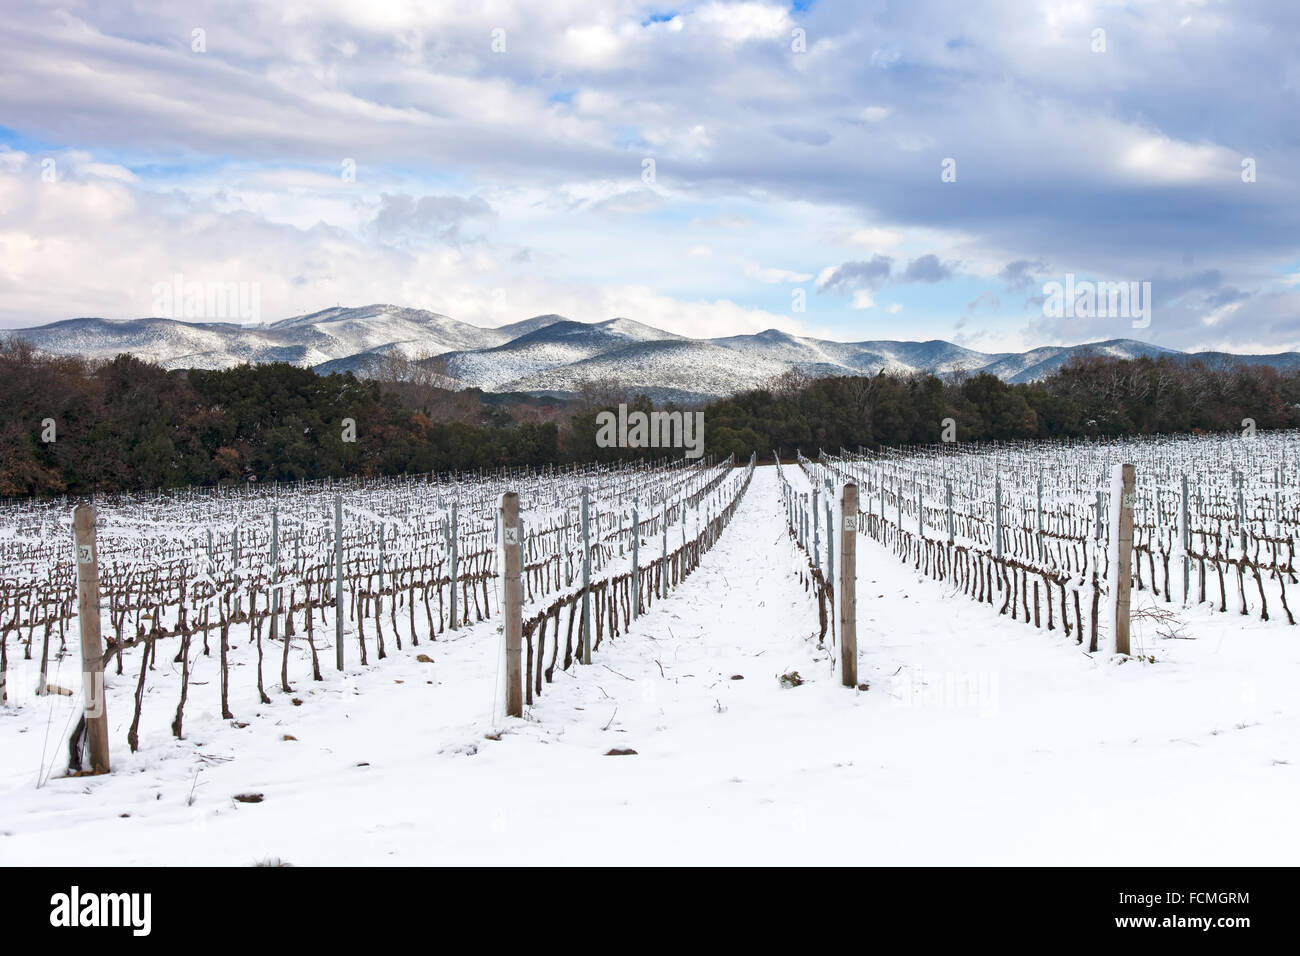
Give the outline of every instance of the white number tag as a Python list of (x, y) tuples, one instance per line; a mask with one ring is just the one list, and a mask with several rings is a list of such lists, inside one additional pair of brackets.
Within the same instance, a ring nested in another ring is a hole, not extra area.
[(77, 550), (78, 562), (82, 564), (92, 563), (93, 559), (93, 551), (91, 545), (78, 545)]
[(509, 545), (518, 544), (519, 540), (518, 529), (513, 527), (508, 527), (504, 529), (504, 542)]

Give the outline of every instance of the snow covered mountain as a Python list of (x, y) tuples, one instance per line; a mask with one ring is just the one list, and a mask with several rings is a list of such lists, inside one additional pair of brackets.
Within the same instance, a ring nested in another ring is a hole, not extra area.
[(1042, 347), (1023, 353), (996, 356), (982, 369), (1013, 383), (1030, 382), (1048, 376), (1077, 356), (1094, 356), (1124, 359), (1143, 357), (1158, 358), (1162, 356), (1198, 358), (1199, 354), (1193, 355), (1133, 340), (1117, 339), (1102, 342), (1065, 347)]
[(436, 355), (456, 349), (485, 349), (510, 340), (510, 330), (484, 329), (436, 313), (381, 304), (357, 308), (334, 308), (265, 325), (242, 325), (218, 322), (198, 323), (159, 318), (128, 320), (78, 318), (27, 329), (0, 331), (0, 338), (22, 338), (43, 351), (55, 354), (76, 354), (94, 358), (110, 358), (121, 353), (132, 354), (170, 368), (225, 368), (240, 364), (280, 361), (314, 367), (331, 361), (396, 350), (410, 358)]
[(750, 357), (759, 357), (779, 361), (813, 375), (875, 374), (880, 371), (903, 373), (922, 370), (940, 374), (960, 370), (975, 371), (997, 358), (938, 340), (926, 342), (872, 341), (846, 343), (795, 336), (772, 329), (752, 335), (734, 336), (710, 340), (715, 344)]
[[(593, 359), (609, 359), (633, 345), (670, 340), (691, 341), (627, 319), (618, 318), (592, 324), (561, 319), (533, 329), (504, 344), (491, 349), (455, 351), (443, 356), (449, 374), (471, 385), (491, 391), (572, 390), (580, 379), (597, 377), (601, 374), (595, 366), (582, 371), (565, 372)], [(540, 384), (548, 376), (558, 384)]]
[(511, 338), (509, 331), (481, 328), (436, 313), (387, 305), (372, 305), (355, 309), (336, 308), (280, 321), (269, 326), (274, 331), (302, 330), (328, 339), (327, 350), (351, 355), (365, 352), (398, 350), (408, 357), (420, 357), (461, 348), (487, 348)]
[(1300, 369), (1300, 354), (1240, 355), (1219, 352), (1185, 353), (1125, 338), (1072, 346), (1048, 346), (1021, 353), (981, 353), (942, 340), (838, 342), (768, 330), (754, 334), (702, 339), (683, 337), (623, 317), (587, 324), (549, 313), (494, 328), (482, 328), (429, 311), (379, 304), (355, 308), (334, 308), (258, 326), (152, 318), (129, 320), (78, 318), (27, 329), (0, 331), (0, 339), (23, 339), (48, 354), (77, 354), (100, 359), (127, 352), (169, 368), (225, 368), (244, 363), (283, 361), (327, 372), (370, 373), (384, 355), (395, 352), (409, 359), (432, 362), (462, 385), (492, 391), (570, 393), (587, 381), (608, 378), (657, 398), (687, 399), (720, 395), (767, 384), (786, 371), (797, 370), (811, 376), (927, 372), (938, 374), (986, 371), (1016, 384), (1046, 377), (1076, 356), (1199, 358), (1211, 364), (1238, 363)]

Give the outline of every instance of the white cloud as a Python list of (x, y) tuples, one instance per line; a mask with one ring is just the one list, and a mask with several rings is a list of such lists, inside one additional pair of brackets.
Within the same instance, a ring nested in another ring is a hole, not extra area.
[(1239, 175), (1241, 156), (1223, 147), (1212, 145), (1180, 142), (1163, 135), (1134, 135), (1135, 140), (1117, 156), (1119, 170), (1137, 180), (1154, 184), (1230, 182)]
[(579, 112), (595, 117), (605, 116), (619, 108), (620, 104), (618, 98), (611, 94), (600, 90), (585, 88), (578, 91), (573, 98), (573, 106)]
[(605, 25), (595, 24), (567, 29), (561, 42), (564, 54), (572, 59), (577, 66), (604, 66), (613, 63), (625, 47), (622, 39)]
[[(386, 302), (433, 310), (482, 325), (495, 325), (536, 314), (556, 312), (589, 322), (620, 315), (693, 337), (738, 334), (776, 327), (803, 334), (805, 330), (791, 317), (741, 305), (722, 296), (693, 301), (667, 295), (642, 284), (573, 280), (541, 270), (510, 273), (505, 256), (484, 245), (463, 249), (436, 243), (397, 246), (319, 223), (300, 228), (244, 209), (222, 213), (209, 198), (158, 194), (107, 175), (90, 178), (98, 163), (83, 163), (84, 180), (41, 184), (38, 157), (0, 150), (0, 327), (22, 327), (75, 316), (140, 317), (151, 313), (154, 285), (181, 273), (189, 281), (258, 282), (262, 316), (272, 320), (336, 304), (353, 305)], [(437, 196), (436, 211), (477, 214), (488, 205), (469, 196), (458, 202)], [(693, 246), (691, 255), (707, 260), (708, 245)], [(418, 219), (419, 203), (411, 202), (406, 212)]]
[(782, 269), (773, 267), (763, 267), (756, 263), (745, 263), (744, 272), (746, 276), (767, 284), (788, 283), (794, 284), (806, 282), (813, 277), (811, 273), (807, 273)]
[[(471, 5), (333, 0), (277, 7), (240, 0), (115, 4), (74, 0), (0, 10), (0, 112), (19, 142), (53, 143), (60, 193), (41, 192), (37, 156), (0, 148), (0, 277), (4, 315), (138, 314), (136, 287), (177, 270), (266, 270), (265, 312), (311, 311), (341, 298), (480, 309), (484, 289), (537, 287), (539, 311), (560, 310), (539, 295), (649, 284), (667, 300), (730, 303), (805, 274), (789, 265), (798, 247), (841, 262), (887, 253), (901, 264), (926, 252), (962, 262), (963, 279), (990, 279), (1015, 260), (1039, 260), (1083, 274), (1185, 274), (1194, 268), (1221, 270), (1223, 284), (1249, 293), (1277, 281), (1276, 268), (1299, 259), (1295, 169), (1300, 155), (1284, 124), (1299, 74), (1276, 6), (1139, 4), (1141, 18), (1110, 3), (946, 5), (914, 0), (881, 19), (860, 8), (820, 4), (798, 15), (778, 2), (707, 2), (650, 25), (641, 0), (491, 0)], [(482, 196), (500, 215), (472, 248), (457, 250), (363, 233), (383, 194)], [(909, 304), (909, 332), (951, 321)], [(1258, 153), (1259, 183), (1240, 183), (1240, 152)], [(823, 312), (848, 325), (851, 299), (825, 296)], [(958, 184), (940, 187), (937, 161), (957, 157)], [(1213, 319), (1216, 334), (1247, 322), (1246, 308)], [(1104, 21), (1110, 52), (1090, 52), (1089, 30)], [(191, 53), (188, 36), (197, 23), (208, 29), (208, 52)], [(789, 31), (806, 27), (809, 53), (792, 56)], [(356, 159), (358, 181), (345, 186), (337, 172), (344, 158)], [(645, 155), (659, 163), (653, 190), (639, 180)], [(491, 30), (506, 30), (507, 53), (491, 51)], [(681, 254), (707, 244), (714, 256)]]
[(891, 249), (899, 244), (903, 238), (902, 234), (898, 231), (875, 227), (870, 227), (854, 230), (842, 238), (844, 244), (863, 248), (872, 251), (881, 252)]
[(712, 34), (734, 44), (766, 39), (787, 38), (793, 25), (785, 7), (755, 2), (733, 2), (729, 3), (708, 3), (697, 9), (693, 16), (693, 23), (702, 27)]

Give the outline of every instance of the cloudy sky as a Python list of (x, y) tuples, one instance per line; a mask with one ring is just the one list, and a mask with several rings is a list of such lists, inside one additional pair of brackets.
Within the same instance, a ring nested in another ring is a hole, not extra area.
[[(271, 320), (333, 306), (393, 302), (491, 326), (553, 311), (585, 321), (624, 316), (687, 335), (724, 335), (773, 328), (846, 340), (939, 338), (995, 350), (1127, 336), (1174, 347), (1269, 351), (1300, 348), (1300, 5), (1289, 0), (1074, 2), (711, 2), (692, 4), (407, 0), (284, 0), (278, 3), (0, 0), (0, 327), (18, 327), (78, 316), (129, 318), (152, 314), (156, 284), (173, 280), (258, 283), (262, 317)], [(1137, 330), (1129, 318), (1046, 318), (1042, 284), (1075, 279), (1152, 283), (1151, 325)]]

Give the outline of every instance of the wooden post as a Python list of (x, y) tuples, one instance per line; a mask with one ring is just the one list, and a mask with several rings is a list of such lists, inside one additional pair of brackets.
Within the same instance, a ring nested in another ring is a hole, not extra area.
[(995, 556), (1000, 561), (1002, 557), (1002, 514), (1000, 474), (995, 479)]
[(835, 563), (833, 511), (832, 507), (833, 493), (833, 485), (828, 478), (827, 483), (827, 492), (825, 500), (825, 517), (827, 533), (827, 581), (833, 584), (835, 576)]
[(954, 522), (952, 492), (951, 480), (945, 479), (946, 508), (947, 514), (947, 537), (949, 545), (954, 542)]
[(1115, 653), (1126, 655), (1130, 654), (1130, 595), (1132, 579), (1131, 568), (1133, 533), (1133, 513), (1135, 474), (1133, 464), (1121, 464), (1122, 489), (1120, 501), (1111, 504), (1118, 509), (1117, 563), (1114, 571), (1116, 592), (1115, 613)]
[(1190, 592), (1190, 561), (1191, 533), (1189, 523), (1188, 482), (1185, 474), (1181, 478), (1181, 507), (1180, 511), (1181, 519), (1180, 539), (1183, 552), (1183, 604), (1187, 605)]
[(635, 496), (632, 508), (632, 586), (633, 598), (631, 604), (631, 614), (632, 620), (636, 620), (639, 614), (640, 594), (639, 551), (639, 518), (638, 509), (639, 501)]
[(812, 498), (811, 502), (813, 533), (813, 546), (812, 557), (814, 566), (820, 571), (820, 521), (818, 512), (819, 498), (819, 491), (815, 486), (811, 492)]
[(858, 489), (855, 483), (846, 483), (841, 500), (841, 509), (840, 620), (842, 684), (847, 687), (857, 687), (856, 592), (856, 541), (858, 518)]
[(1241, 551), (1243, 556), (1247, 553), (1247, 546), (1246, 515), (1244, 505), (1244, 474), (1238, 476), (1237, 506), (1237, 519), (1240, 532)]
[(581, 642), (582, 664), (591, 665), (590, 580), (590, 539), (589, 516), (589, 488), (585, 484), (582, 488), (581, 513), (583, 547), (582, 570), (582, 623)]
[(668, 514), (665, 496), (663, 507), (662, 518), (662, 534), (661, 555), (659, 559), (659, 590), (658, 597), (663, 598), (667, 593), (667, 546)]
[(101, 774), (110, 772), (108, 731), (102, 655), (99, 578), (94, 509), (83, 503), (73, 510), (74, 535), (78, 572), (79, 619), (81, 636), (83, 681), (88, 748), (91, 767), (94, 773)]
[(274, 643), (278, 638), (279, 588), (278, 523), (278, 507), (273, 505), (271, 527), (270, 554), (271, 572), (271, 601), (270, 640)]
[(235, 590), (234, 611), (237, 616), (240, 612), (242, 599), (241, 594), (242, 580), (239, 573), (240, 559), (239, 536), (239, 523), (237, 519), (232, 534), (233, 568), (234, 572)]
[(1281, 537), (1281, 515), (1280, 490), (1282, 479), (1282, 470), (1280, 466), (1274, 468), (1274, 521), (1275, 525), (1274, 536)]
[(1036, 549), (1037, 559), (1040, 564), (1044, 561), (1043, 529), (1043, 510), (1042, 501), (1043, 491), (1042, 476), (1040, 471), (1037, 481), (1036, 535)]
[(566, 587), (571, 587), (573, 582), (573, 573), (572, 562), (570, 558), (571, 525), (569, 509), (566, 505), (565, 512), (565, 522), (563, 532), (565, 563), (565, 583)]
[(334, 534), (335, 558), (334, 564), (335, 576), (335, 594), (336, 604), (335, 627), (336, 669), (340, 671), (344, 670), (345, 660), (344, 644), (343, 565), (342, 524), (342, 508), (341, 495), (335, 496), (334, 518), (335, 530)]
[(450, 629), (455, 630), (458, 626), (458, 598), (457, 594), (458, 574), (458, 525), (457, 502), (452, 501), (448, 526), (448, 539), (450, 555)]
[(523, 690), (521, 665), (522, 645), (522, 608), (521, 559), (519, 525), (519, 500), (516, 492), (506, 492), (502, 497), (501, 515), (502, 535), (504, 550), (504, 569), (503, 590), (505, 603), (504, 624), (506, 671), (506, 715), (521, 718), (523, 710)]
[(681, 537), (682, 557), (678, 564), (684, 571), (685, 549), (687, 541), (687, 506), (686, 501), (684, 498), (680, 506), (681, 512)]

